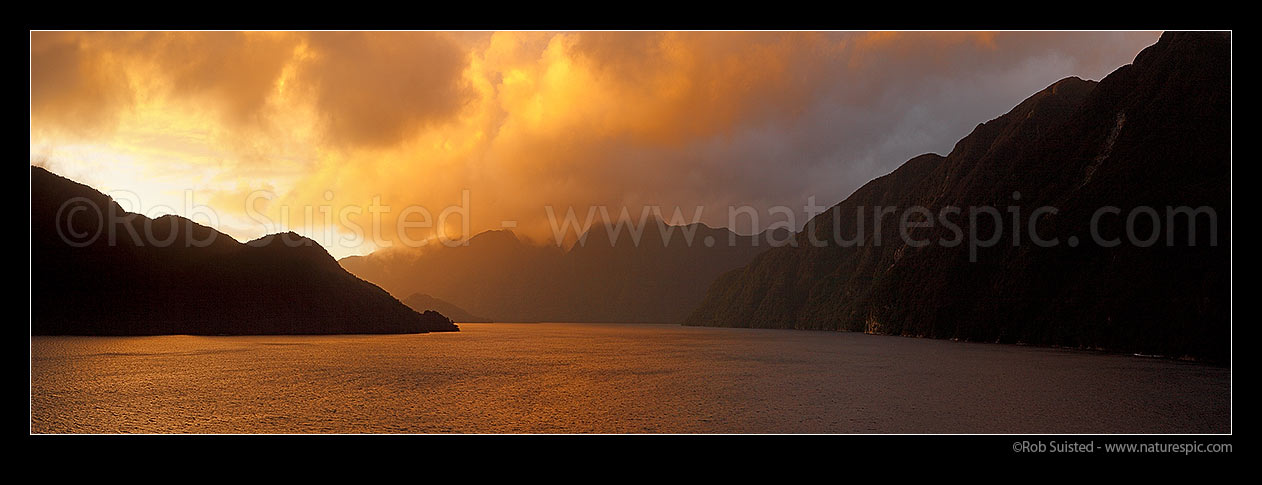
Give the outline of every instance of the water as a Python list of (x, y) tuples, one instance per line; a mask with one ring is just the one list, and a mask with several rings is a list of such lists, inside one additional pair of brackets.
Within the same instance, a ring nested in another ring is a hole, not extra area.
[(152, 337), (36, 337), (31, 340), (31, 427), (33, 432), (150, 433), (308, 433), (517, 433), (927, 433), (1230, 432), (1230, 369), (1156, 359), (1063, 350), (826, 332), (703, 328), (656, 325), (554, 324), (462, 324), (460, 333), (386, 336)]

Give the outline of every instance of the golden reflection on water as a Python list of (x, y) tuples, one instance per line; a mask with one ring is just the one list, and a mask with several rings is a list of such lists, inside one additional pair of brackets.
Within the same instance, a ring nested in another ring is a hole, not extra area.
[(1202, 365), (1083, 352), (827, 332), (699, 328), (663, 324), (462, 324), (460, 333), (370, 336), (130, 337), (33, 337), (31, 431), (41, 433), (675, 433), (1200, 432), (1230, 432), (1230, 369)]

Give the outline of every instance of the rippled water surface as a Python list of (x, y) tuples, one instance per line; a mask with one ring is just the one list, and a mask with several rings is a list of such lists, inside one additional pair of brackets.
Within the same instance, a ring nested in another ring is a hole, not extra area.
[(1230, 432), (1230, 369), (1137, 357), (1049, 349), (827, 332), (702, 328), (659, 325), (555, 324), (462, 324), (460, 333), (386, 336), (160, 337), (35, 337), (31, 345), (31, 427), (33, 432), (358, 433), (498, 433), (513, 432), (684, 433), (1095, 432)]

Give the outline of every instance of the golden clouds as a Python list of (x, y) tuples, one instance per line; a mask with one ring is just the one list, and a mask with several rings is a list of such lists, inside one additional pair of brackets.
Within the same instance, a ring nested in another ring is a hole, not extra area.
[[(314, 103), (331, 138), (355, 143), (378, 144), (397, 142), (428, 122), (451, 116), (466, 102), (470, 94), (462, 81), (466, 54), (441, 34), (419, 32), (384, 35), (367, 33), (176, 32), (119, 32), (85, 33), (33, 32), (32, 37), (32, 104), (40, 126), (59, 124), (75, 118), (84, 124), (108, 120), (105, 116), (160, 98), (177, 99), (193, 109), (215, 111), (225, 122), (258, 125), (264, 117), (278, 115), (267, 106), (279, 96), (288, 95), (287, 103)], [(296, 109), (296, 105), (276, 107), (281, 110)], [(63, 115), (44, 120), (43, 115)]]
[(126, 48), (137, 62), (147, 68), (146, 72), (154, 78), (170, 81), (171, 95), (179, 97), (209, 97), (212, 103), (219, 104), (231, 122), (250, 122), (263, 109), (269, 96), (276, 92), (278, 79), (283, 69), (292, 59), (294, 50), (300, 41), (292, 36), (283, 34), (250, 32), (178, 32), (174, 33), (146, 33), (127, 37)]
[(818, 33), (712, 33), (667, 33), (646, 37), (644, 43), (652, 46), (636, 55), (636, 50), (610, 48), (617, 40), (606, 33), (585, 36), (578, 46), (579, 54), (607, 76), (625, 81), (618, 84), (619, 98), (633, 101), (633, 106), (640, 106), (629, 128), (651, 139), (679, 141), (726, 131), (747, 120), (772, 121), (776, 118), (798, 114), (821, 87), (835, 80), (834, 60), (838, 54), (836, 41)]
[(33, 33), (31, 37), (31, 117), (32, 129), (60, 129), (79, 133), (113, 122), (118, 110), (130, 105), (132, 97), (125, 74), (118, 68), (113, 56), (103, 55), (84, 46), (75, 33)]
[(465, 53), (442, 34), (423, 32), (375, 33), (349, 32), (329, 32), (308, 35), (307, 47), (313, 53), (300, 69), (298, 81), (314, 90), (316, 104), (329, 124), (329, 131), (340, 141), (362, 144), (385, 145), (401, 141), (429, 123), (442, 120), (455, 114), (473, 95), (461, 76), (466, 66)]
[(836, 45), (820, 33), (630, 33), (584, 32), (553, 35), (538, 54), (521, 65), (492, 54), (496, 51), (516, 51), (534, 39), (517, 42), (516, 34), (497, 33), (486, 57), (488, 67), (502, 75), (499, 93), (507, 111), (519, 114), (533, 129), (560, 132), (580, 125), (592, 135), (653, 143), (677, 143), (721, 132), (750, 118), (785, 115), (799, 112), (811, 94), (827, 81)]
[[(995, 94), (1027, 95), (1068, 74), (1099, 78), (1101, 69), (1073, 63), (1082, 57), (1110, 69), (1127, 61), (1157, 35), (1066, 34), (727, 32), (514, 32), (480, 33), (388, 32), (34, 32), (31, 38), (32, 157), (48, 157), (50, 167), (104, 188), (130, 188), (141, 177), (183, 181), (204, 201), (223, 213), (229, 234), (252, 238), (240, 198), (260, 187), (275, 190), (276, 198), (263, 205), (275, 221), (281, 206), (369, 207), (375, 202), (396, 208), (419, 203), (435, 214), (470, 190), (474, 231), (497, 228), (502, 220), (519, 221), (518, 231), (541, 239), (549, 234), (543, 206), (586, 208), (589, 204), (685, 206), (750, 202), (789, 203), (822, 186), (833, 188), (820, 199), (837, 200), (862, 182), (925, 150), (947, 150), (967, 129), (1019, 102)], [(318, 237), (336, 256), (368, 251), (372, 245), (344, 247)], [(95, 167), (85, 174), (68, 168)]]

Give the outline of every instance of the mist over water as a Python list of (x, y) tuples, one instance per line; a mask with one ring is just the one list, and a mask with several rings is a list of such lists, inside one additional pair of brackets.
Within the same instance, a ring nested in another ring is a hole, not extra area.
[(31, 427), (35, 433), (322, 433), (903, 433), (982, 432), (1003, 433), (1230, 432), (1230, 369), (1168, 360), (1053, 349), (839, 333), (617, 324), (463, 324), (459, 333), (406, 335), (195, 337), (32, 337)]

